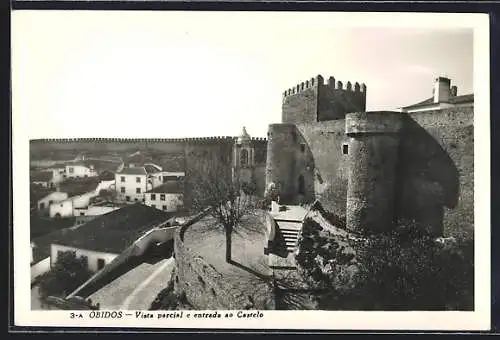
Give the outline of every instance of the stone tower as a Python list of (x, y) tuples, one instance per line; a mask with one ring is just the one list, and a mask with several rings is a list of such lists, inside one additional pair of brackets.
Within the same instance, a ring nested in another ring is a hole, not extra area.
[(270, 124), (268, 130), (268, 143), (266, 167), (266, 188), (273, 184), (279, 187), (281, 202), (290, 202), (295, 198), (296, 192), (296, 176), (297, 172), (296, 165), (296, 154), (299, 147), (296, 128), (294, 124)]
[(255, 161), (254, 160), (255, 152), (250, 135), (247, 132), (245, 127), (243, 127), (242, 133), (236, 138), (233, 150), (233, 176), (238, 176), (241, 183), (249, 183), (253, 181)]
[(348, 146), (349, 168), (347, 195), (346, 218), (348, 228), (354, 231), (374, 233), (385, 231), (391, 228), (394, 217), (396, 186), (396, 170), (400, 138), (400, 131), (402, 127), (402, 114), (397, 112), (364, 112), (347, 114), (345, 122), (345, 132), (349, 139)]
[(334, 77), (330, 77), (326, 83), (321, 75), (319, 75), (289, 89), (283, 93), (282, 112), (282, 122), (295, 124), (300, 123), (308, 123), (331, 120), (344, 119), (346, 114), (352, 112), (362, 112), (366, 110), (366, 85), (355, 82), (354, 85), (348, 81), (345, 85), (340, 81), (336, 81)]

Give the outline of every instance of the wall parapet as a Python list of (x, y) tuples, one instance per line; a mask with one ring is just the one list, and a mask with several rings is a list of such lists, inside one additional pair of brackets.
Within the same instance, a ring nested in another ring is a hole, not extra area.
[[(181, 229), (175, 231), (174, 242), (174, 247), (176, 267), (176, 276), (174, 285), (176, 294), (182, 298), (186, 298), (188, 304), (197, 309), (258, 309), (262, 310), (269, 309), (273, 309), (274, 297), (273, 293), (269, 286), (261, 287), (265, 290), (248, 291), (242, 290), (239, 282), (230, 280), (226, 277), (202, 256), (188, 246), (184, 241)], [(196, 220), (190, 220), (191, 224), (199, 220), (197, 217)]]
[(309, 89), (322, 86), (326, 86), (332, 90), (341, 90), (345, 91), (354, 92), (366, 93), (367, 88), (365, 84), (363, 83), (354, 82), (354, 86), (350, 80), (346, 82), (345, 87), (342, 81), (336, 81), (334, 77), (330, 76), (326, 82), (321, 75), (317, 75), (317, 76), (305, 81), (301, 82), (294, 86), (288, 89), (283, 92), (283, 98), (295, 95)]
[(345, 133), (348, 135), (381, 133), (379, 134), (388, 133), (399, 133), (402, 127), (402, 120), (403, 114), (399, 112), (387, 111), (378, 111), (374, 112), (366, 112), (350, 113), (346, 114), (345, 125)]

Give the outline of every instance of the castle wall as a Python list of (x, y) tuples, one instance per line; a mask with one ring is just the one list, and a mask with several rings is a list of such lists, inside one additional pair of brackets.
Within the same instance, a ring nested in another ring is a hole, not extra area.
[[(473, 232), (474, 214), (474, 147), (473, 108), (460, 107), (437, 111), (422, 112), (410, 114), (402, 114), (402, 128), (400, 134), (398, 161), (396, 167), (396, 194), (394, 218), (405, 221), (412, 221), (426, 225), (436, 234), (455, 235), (459, 233), (469, 233)], [(330, 121), (296, 124), (299, 137), (303, 138), (312, 158), (314, 193), (326, 209), (342, 218), (346, 218), (347, 193), (349, 173), (349, 155), (343, 155), (343, 144), (348, 145), (352, 141), (345, 133), (345, 120)], [(273, 180), (289, 178), (278, 171), (274, 175)], [(297, 159), (294, 153), (294, 174), (298, 172)], [(268, 160), (274, 168), (273, 159), (268, 154)], [(363, 159), (354, 159), (353, 163), (359, 163)], [(276, 148), (276, 154), (280, 156), (280, 148)], [(348, 146), (350, 153), (353, 146)], [(280, 170), (285, 172), (286, 167)]]
[(349, 141), (345, 133), (345, 120), (331, 120), (333, 121), (317, 122), (306, 124), (298, 124), (297, 128), (307, 147), (311, 169), (309, 173), (309, 179), (312, 183), (315, 197), (320, 200), (326, 209), (339, 215), (339, 217), (345, 217), (346, 202), (347, 196), (348, 166), (348, 157), (342, 153), (343, 145)]
[[(432, 219), (437, 222), (431, 223), (438, 234), (440, 230), (446, 235), (452, 235), (463, 234), (472, 235), (474, 224), (474, 144), (473, 107), (449, 108), (441, 111), (420, 112), (409, 114), (404, 124), (402, 134), (399, 167), (397, 171), (405, 174), (400, 178), (399, 189), (399, 217), (419, 220)], [(443, 220), (442, 225), (438, 222)]]

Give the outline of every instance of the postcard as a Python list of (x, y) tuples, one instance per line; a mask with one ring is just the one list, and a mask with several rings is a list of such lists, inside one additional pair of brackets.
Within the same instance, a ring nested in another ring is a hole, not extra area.
[(236, 329), (275, 330), (486, 330), (490, 328), (489, 17), (483, 14), (298, 12), (99, 11), (41, 11), (19, 10), (12, 12), (13, 221), (14, 312), (16, 326)]

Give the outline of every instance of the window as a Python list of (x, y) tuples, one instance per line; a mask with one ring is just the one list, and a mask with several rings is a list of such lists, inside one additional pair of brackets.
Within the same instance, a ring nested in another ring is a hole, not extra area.
[(50, 206), (53, 202), (53, 200), (49, 200), (49, 204)]
[(347, 144), (343, 144), (342, 149), (343, 154), (348, 154), (348, 146)]
[(125, 187), (121, 187), (120, 189), (121, 193), (125, 193)]
[(136, 182), (139, 183), (141, 182), (141, 178), (140, 177), (136, 177)]
[(165, 194), (160, 194), (160, 199), (161, 201), (165, 201)]
[(73, 174), (74, 172), (74, 168), (73, 167), (69, 167), (68, 169), (70, 174)]
[(141, 193), (141, 188), (136, 188), (136, 193), (139, 194)]
[(41, 210), (45, 209), (45, 203), (43, 202), (40, 203), (40, 208)]
[(126, 201), (130, 201), (130, 196), (126, 196)]
[(57, 251), (57, 255), (56, 260), (60, 259), (61, 255), (62, 257), (63, 251), (59, 251), (61, 250)]
[(138, 198), (134, 198), (134, 201), (137, 202), (138, 202)]
[(298, 179), (298, 193), (302, 195), (304, 195), (305, 191), (305, 183), (303, 175), (300, 175)]
[(80, 212), (80, 216), (85, 216), (85, 213), (84, 212)]
[(163, 210), (167, 210), (167, 206), (165, 205), (163, 205), (162, 208)]
[(125, 176), (121, 176), (121, 182), (125, 182)]
[(300, 146), (300, 149), (303, 154), (305, 151), (305, 145), (303, 142)]
[(156, 194), (151, 194), (151, 200), (156, 200)]
[(241, 151), (240, 158), (240, 163), (243, 167), (248, 165), (248, 150), (244, 149)]
[(100, 269), (104, 268), (105, 264), (105, 260), (100, 258), (98, 259), (97, 260), (97, 266), (98, 270), (102, 270)]
[(156, 208), (156, 205), (154, 204), (152, 204), (151, 207)]
[(85, 265), (86, 266), (88, 266), (88, 257), (84, 255), (80, 256), (80, 257)]

